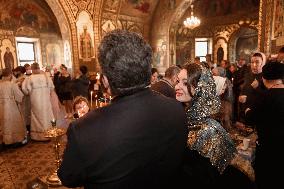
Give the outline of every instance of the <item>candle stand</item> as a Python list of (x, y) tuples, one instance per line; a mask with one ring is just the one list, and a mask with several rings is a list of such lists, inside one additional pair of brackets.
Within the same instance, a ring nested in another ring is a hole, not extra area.
[(45, 136), (46, 138), (50, 138), (53, 143), (53, 147), (54, 151), (55, 159), (54, 163), (56, 167), (50, 174), (39, 179), (41, 180), (45, 183), (50, 186), (61, 186), (62, 184), (58, 176), (57, 177), (57, 172), (59, 168), (61, 162), (60, 151), (60, 143), (59, 141), (62, 136), (66, 133), (66, 130), (61, 128), (57, 128), (56, 125), (56, 120), (53, 120), (51, 121), (52, 127), (45, 132)]

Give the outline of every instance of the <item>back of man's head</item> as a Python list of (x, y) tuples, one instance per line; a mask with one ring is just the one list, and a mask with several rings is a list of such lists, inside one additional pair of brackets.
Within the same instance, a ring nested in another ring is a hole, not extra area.
[(171, 79), (171, 78), (175, 76), (180, 72), (180, 68), (177, 66), (172, 66), (168, 68), (165, 72), (165, 78)]
[(40, 68), (39, 64), (35, 62), (35, 63), (32, 64), (31, 67), (32, 70), (39, 70)]
[(151, 72), (152, 50), (149, 44), (148, 45), (140, 35), (136, 33), (123, 30), (114, 30), (108, 33), (102, 40), (98, 50), (99, 52), (98, 57), (102, 72), (107, 78), (110, 86), (111, 92), (114, 95), (124, 95), (134, 93), (150, 85)]

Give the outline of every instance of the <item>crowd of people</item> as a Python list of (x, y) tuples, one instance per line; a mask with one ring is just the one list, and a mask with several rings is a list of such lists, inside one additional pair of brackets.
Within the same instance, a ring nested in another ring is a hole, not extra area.
[(1, 86), (0, 93), (1, 112), (0, 117), (1, 128), (0, 129), (0, 151), (10, 147), (18, 147), (27, 144), (28, 140), (43, 141), (49, 140), (44, 136), (47, 129), (51, 127), (51, 120), (56, 118), (58, 125), (67, 127), (70, 121), (69, 119), (75, 119), (80, 117), (88, 112), (85, 106), (80, 108), (76, 103), (81, 104), (84, 99), (90, 109), (88, 102), (89, 96), (90, 80), (88, 74), (88, 68), (82, 64), (73, 79), (64, 64), (60, 65), (59, 70), (51, 74), (49, 69), (41, 70), (38, 63), (34, 63), (30, 65), (19, 66), (12, 70), (7, 68), (2, 71), (0, 85)]
[[(90, 83), (86, 67), (82, 66), (73, 80), (64, 65), (51, 77), (41, 71), (36, 63), (31, 65), (32, 74), (27, 69), (17, 72), (15, 82), (9, 69), (4, 70), (0, 84), (0, 103), (4, 105), (0, 115), (4, 144), (26, 141), (26, 125), (30, 124), (30, 135), (32, 140), (44, 140), (42, 134), (50, 125), (50, 121), (60, 109), (59, 104), (64, 104), (67, 117), (76, 117), (67, 128), (67, 143), (58, 173), (63, 186), (105, 189), (110, 188), (210, 188), (236, 188), (259, 189), (283, 186), (281, 179), (282, 175), (276, 172), (284, 168), (281, 156), (277, 156), (275, 149), (280, 149), (283, 144), (284, 131), (282, 127), (284, 115), (284, 67), (283, 60), (284, 48), (280, 49), (278, 57), (270, 60), (261, 52), (253, 53), (249, 64), (242, 57), (236, 65), (223, 60), (218, 65), (211, 62), (209, 55), (203, 63), (198, 56), (193, 63), (184, 63), (184, 65), (170, 66), (162, 78), (156, 68), (152, 68), (152, 48), (139, 34), (123, 30), (115, 30), (105, 35), (98, 48), (98, 58), (102, 73), (101, 78), (94, 83), (97, 89), (101, 88), (113, 98), (110, 105), (91, 110), (88, 100)], [(255, 177), (251, 178), (242, 172), (237, 163), (244, 157), (239, 155), (236, 145), (230, 134), (233, 129), (243, 130), (252, 127), (258, 135), (254, 164)], [(273, 178), (266, 176), (268, 169)], [(30, 113), (30, 119), (23, 118)]]

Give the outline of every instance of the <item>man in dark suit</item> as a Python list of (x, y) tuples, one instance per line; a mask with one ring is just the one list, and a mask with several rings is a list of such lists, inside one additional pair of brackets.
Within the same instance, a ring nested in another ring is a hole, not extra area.
[(180, 71), (180, 68), (176, 66), (170, 66), (165, 72), (165, 76), (159, 81), (158, 82), (151, 85), (151, 89), (164, 95), (168, 97), (174, 98), (175, 100), (176, 96), (174, 86), (176, 85), (178, 78), (177, 76)]
[(179, 174), (179, 170), (182, 162), (183, 153), (186, 147), (186, 142), (187, 134), (185, 125), (186, 119), (182, 105), (175, 100), (167, 98), (154, 92), (149, 89), (151, 74), (152, 49), (138, 34), (122, 30), (114, 30), (106, 35), (103, 39), (99, 47), (99, 62), (102, 70), (103, 78), (103, 83), (107, 90), (114, 98), (110, 105), (95, 110), (90, 112), (70, 125), (67, 132), (68, 138), (68, 142), (64, 154), (62, 163), (58, 171), (58, 175), (64, 185), (70, 187), (84, 186), (86, 188), (104, 189), (151, 188), (167, 188), (180, 183), (175, 180)]

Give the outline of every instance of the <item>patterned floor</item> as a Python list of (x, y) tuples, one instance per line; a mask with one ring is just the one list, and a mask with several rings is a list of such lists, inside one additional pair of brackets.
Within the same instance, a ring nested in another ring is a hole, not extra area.
[[(43, 183), (38, 187), (32, 187), (36, 184), (41, 182), (37, 179), (50, 174), (55, 167), (54, 162), (54, 153), (53, 149), (52, 142), (39, 142), (31, 141), (24, 146), (16, 148), (9, 148), (0, 153), (0, 189), (36, 189), (47, 189), (48, 187)], [(241, 161), (236, 164), (240, 164), (241, 170), (250, 177), (254, 179), (254, 172), (252, 169), (249, 161), (241, 162)], [(66, 143), (66, 136), (64, 135), (61, 140), (61, 155)], [(256, 137), (252, 133), (249, 138), (255, 141)], [(66, 187), (51, 187), (58, 189), (66, 189)], [(234, 137), (240, 137), (240, 135), (233, 134)], [(235, 139), (239, 140), (241, 145), (242, 139)], [(249, 157), (247, 153), (244, 155)]]
[[(41, 177), (47, 175), (55, 168), (54, 161), (54, 152), (52, 146), (52, 142), (40, 142), (30, 141), (27, 145), (17, 148), (11, 148), (1, 152), (0, 157), (0, 189), (18, 189), (33, 188), (30, 183), (35, 183), (38, 177)], [(61, 154), (62, 153), (65, 142), (63, 137), (62, 142)], [(64, 187), (56, 187), (59, 188), (66, 188)], [(44, 188), (43, 186), (38, 188)]]

